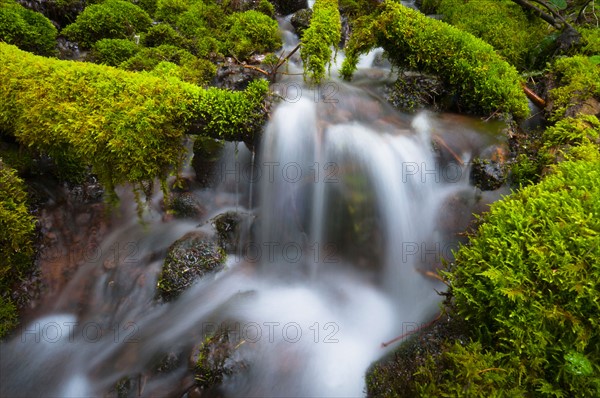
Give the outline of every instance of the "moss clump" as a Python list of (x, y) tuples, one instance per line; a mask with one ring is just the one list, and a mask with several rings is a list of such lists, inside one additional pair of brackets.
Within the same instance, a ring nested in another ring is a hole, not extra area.
[(554, 172), (536, 185), (529, 186), (492, 206), (491, 211), (468, 246), (461, 247), (456, 256), (456, 264), (447, 275), (458, 312), (474, 324), (477, 338), (489, 352), (501, 355), (494, 365), (512, 374), (511, 383), (531, 394), (564, 396), (598, 396), (600, 389), (600, 320), (591, 314), (600, 313), (600, 200), (600, 155), (596, 149), (594, 159), (563, 162), (554, 168)]
[(201, 234), (190, 233), (177, 241), (170, 246), (164, 262), (162, 271), (157, 283), (157, 295), (165, 301), (169, 301), (175, 299), (186, 289), (193, 285), (199, 279), (211, 273), (222, 269), (226, 258), (225, 251), (215, 243)]
[(152, 20), (146, 11), (139, 7), (129, 2), (122, 0), (106, 0), (105, 2), (88, 6), (77, 18), (75, 22), (64, 28), (61, 33), (70, 40), (78, 42), (81, 47), (85, 48), (89, 48), (97, 41), (104, 38), (131, 39), (136, 34), (140, 34), (146, 31), (151, 25)]
[(596, 65), (587, 57), (579, 55), (577, 56), (557, 59), (551, 67), (551, 72), (554, 76), (556, 81), (557, 87), (551, 90), (549, 94), (552, 105), (550, 120), (555, 121), (567, 116), (574, 116), (577, 111), (584, 102), (590, 98), (595, 97), (600, 100), (600, 68)]
[(596, 28), (578, 28), (582, 36), (582, 46), (580, 50), (580, 53), (585, 55), (596, 56), (600, 55), (600, 29)]
[(32, 266), (34, 251), (33, 242), (35, 226), (35, 219), (29, 214), (27, 206), (27, 195), (25, 191), (23, 181), (17, 177), (16, 171), (10, 168), (0, 158), (0, 252), (2, 256), (0, 263), (0, 339), (16, 325), (17, 319), (16, 308), (10, 295), (14, 284), (19, 281)]
[(173, 78), (159, 78), (146, 73), (133, 73), (101, 65), (46, 59), (22, 52), (15, 47), (0, 43), (0, 83), (5, 93), (0, 99), (0, 129), (14, 136), (18, 142), (44, 153), (54, 155), (67, 154), (92, 166), (108, 193), (114, 194), (114, 186), (128, 181), (140, 187), (157, 177), (165, 181), (167, 176), (178, 171), (185, 156), (185, 149), (182, 142), (186, 133), (232, 137), (254, 133), (264, 120), (263, 102), (268, 90), (268, 83), (264, 81), (253, 82), (246, 91), (234, 93), (213, 88), (205, 90)]
[(57, 30), (49, 19), (40, 13), (27, 9), (14, 1), (10, 0), (0, 0), (0, 41), (15, 45), (24, 50), (40, 55), (50, 56), (55, 55), (55, 51), (57, 34)]
[(359, 20), (347, 47), (346, 57), (342, 69), (342, 75), (349, 79), (355, 69), (360, 55), (377, 46), (383, 47), (392, 61), (401, 66), (439, 75), (459, 97), (459, 102), (475, 113), (509, 113), (518, 118), (525, 118), (529, 112), (527, 99), (521, 88), (521, 79), (515, 68), (503, 60), (490, 45), (471, 35), (447, 24), (427, 17), (417, 11), (388, 0), (372, 15)]
[(303, 32), (302, 39), (301, 56), (304, 63), (304, 71), (305, 77), (318, 84), (325, 76), (326, 66), (331, 64), (331, 60), (333, 52), (332, 47), (336, 49), (340, 42), (341, 38), (341, 23), (337, 0), (317, 0), (314, 5), (310, 26)]
[(245, 12), (232, 14), (228, 16), (225, 22), (225, 31), (227, 32), (223, 40), (222, 52), (227, 55), (232, 55), (239, 59), (247, 59), (251, 54), (273, 51), (281, 46), (281, 39), (279, 35), (279, 29), (276, 21), (262, 13), (257, 11), (250, 10)]
[(534, 49), (547, 33), (547, 24), (542, 20), (532, 16), (528, 16), (520, 6), (509, 0), (484, 1), (478, 0), (442, 0), (437, 8), (436, 12), (443, 15), (443, 20), (460, 29), (470, 33), (482, 39), (493, 46), (500, 55), (519, 69), (526, 69), (531, 63), (530, 57), (533, 53)]
[(126, 39), (101, 39), (92, 45), (92, 50), (90, 54), (90, 60), (96, 63), (112, 66), (118, 66), (136, 54), (140, 49), (138, 45), (131, 41)]

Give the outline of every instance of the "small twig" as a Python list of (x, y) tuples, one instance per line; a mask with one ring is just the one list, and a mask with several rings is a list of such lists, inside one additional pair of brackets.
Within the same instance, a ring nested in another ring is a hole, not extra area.
[(459, 164), (462, 164), (462, 159), (448, 146), (442, 138), (438, 136), (434, 136), (433, 139), (436, 143), (444, 147), (454, 158)]
[(251, 65), (242, 64), (243, 67), (249, 69), (257, 71), (263, 74), (268, 77), (272, 75), (262, 69)]
[(407, 332), (387, 342), (383, 342), (381, 345), (383, 349), (384, 348), (392, 344), (420, 331), (432, 325), (440, 319), (442, 314), (441, 313), (436, 316), (436, 318), (429, 322), (423, 325), (416, 329), (417, 330)]
[(547, 105), (546, 104), (545, 100), (540, 97), (532, 90), (524, 84), (522, 84), (523, 91), (524, 91), (528, 98), (538, 106), (538, 107), (543, 108)]

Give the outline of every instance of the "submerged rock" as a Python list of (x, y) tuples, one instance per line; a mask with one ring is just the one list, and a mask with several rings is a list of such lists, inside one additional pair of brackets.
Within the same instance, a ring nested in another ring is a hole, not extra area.
[(178, 240), (169, 247), (163, 266), (162, 271), (157, 283), (157, 296), (164, 301), (170, 301), (176, 298), (185, 290), (194, 284), (197, 280), (206, 276), (211, 273), (219, 271), (223, 268), (226, 257), (224, 250), (207, 234), (200, 232), (192, 232), (187, 234)]
[(470, 178), (471, 183), (484, 191), (489, 190), (494, 190), (499, 188), (506, 182), (508, 170), (508, 167), (506, 166), (507, 152), (506, 148), (499, 146), (494, 146), (486, 149), (481, 155), (481, 156), (473, 160), (471, 169)]

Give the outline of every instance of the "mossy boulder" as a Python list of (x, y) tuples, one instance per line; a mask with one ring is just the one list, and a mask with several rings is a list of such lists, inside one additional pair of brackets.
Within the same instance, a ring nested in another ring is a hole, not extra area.
[(137, 44), (130, 40), (126, 39), (102, 39), (93, 44), (91, 51), (88, 56), (89, 61), (100, 64), (117, 67), (118, 66), (132, 57), (137, 54), (140, 48)]
[(226, 256), (224, 251), (211, 237), (204, 233), (200, 232), (193, 232), (187, 234), (172, 244), (169, 248), (163, 266), (162, 271), (157, 283), (157, 297), (165, 301), (170, 301), (175, 299), (188, 288), (200, 279), (223, 269)]
[(94, 4), (89, 6), (78, 16), (74, 23), (70, 24), (60, 32), (70, 40), (78, 42), (82, 48), (89, 48), (97, 41), (104, 38), (127, 39), (132, 39), (135, 35), (139, 35), (146, 31), (150, 28), (152, 21), (148, 13), (141, 8), (125, 0), (107, 0), (99, 4)]
[(40, 13), (30, 10), (11, 0), (0, 0), (0, 40), (6, 43), (15, 45), (23, 50), (46, 56), (51, 56), (56, 54), (56, 48), (57, 30), (50, 20)]

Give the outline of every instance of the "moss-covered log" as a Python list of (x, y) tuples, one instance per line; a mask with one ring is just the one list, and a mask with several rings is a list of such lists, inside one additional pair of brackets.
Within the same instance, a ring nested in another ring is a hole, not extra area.
[(490, 45), (467, 33), (442, 22), (427, 17), (419, 12), (389, 0), (386, 0), (375, 13), (358, 21), (346, 50), (346, 57), (341, 74), (346, 78), (350, 78), (355, 69), (360, 55), (375, 47), (383, 47), (392, 61), (398, 65), (439, 75), (458, 95), (461, 102), (475, 112), (486, 113), (500, 112), (509, 113), (519, 118), (525, 117), (529, 112), (527, 100), (521, 88), (521, 79), (515, 68), (503, 60)]
[(200, 134), (232, 140), (241, 140), (255, 133), (264, 120), (263, 101), (269, 86), (266, 81), (255, 81), (243, 92), (233, 92), (211, 88), (206, 90), (174, 78), (153, 76), (147, 73), (134, 73), (100, 65), (43, 58), (22, 51), (13, 46), (0, 43), (0, 85), (2, 89), (0, 97), (0, 130), (13, 135), (22, 144), (60, 159), (65, 158), (91, 165), (109, 192), (118, 184), (128, 182), (139, 183), (159, 177), (163, 180), (171, 173), (178, 170), (184, 155), (183, 138), (187, 133)]
[(341, 27), (340, 16), (337, 0), (316, 0), (313, 9), (313, 13), (309, 28), (304, 31), (302, 38), (301, 56), (304, 63), (305, 77), (307, 77), (318, 84), (325, 76), (326, 67), (331, 64), (332, 48), (337, 48), (341, 39)]

